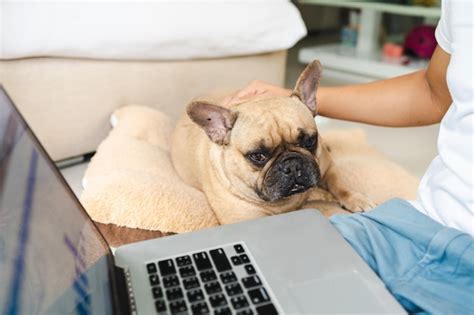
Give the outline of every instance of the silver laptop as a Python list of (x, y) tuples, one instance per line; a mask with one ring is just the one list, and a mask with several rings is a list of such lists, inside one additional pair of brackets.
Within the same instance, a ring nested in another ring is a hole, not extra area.
[(0, 314), (246, 314), (385, 313), (405, 313), (376, 276), (318, 211), (309, 209), (256, 220), (130, 244), (117, 248), (113, 256), (104, 239), (61, 176), (59, 172), (2, 88), (0, 89)]

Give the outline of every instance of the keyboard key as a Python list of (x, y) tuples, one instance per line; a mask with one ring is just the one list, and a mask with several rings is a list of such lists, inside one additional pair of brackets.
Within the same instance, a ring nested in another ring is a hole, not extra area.
[(217, 308), (215, 307), (223, 306), (227, 305), (227, 301), (224, 295), (222, 294), (217, 294), (209, 297), (209, 300), (212, 306), (212, 307)]
[(172, 275), (172, 274), (176, 274), (176, 270), (174, 264), (174, 263), (171, 259), (167, 259), (167, 260), (160, 261), (158, 264), (160, 270), (160, 274), (163, 276)]
[(252, 310), (250, 309), (242, 309), (244, 310), (239, 310), (241, 311), (237, 312), (237, 315), (252, 315), (254, 314)]
[(149, 276), (149, 280), (151, 285), (154, 286), (159, 284), (160, 283), (159, 278), (157, 274), (153, 274)]
[(236, 253), (241, 254), (239, 253), (244, 253), (245, 251), (242, 245), (240, 244), (236, 244), (235, 246), (234, 244), (234, 248), (236, 252)]
[(225, 289), (228, 295), (231, 296), (235, 295), (240, 294), (243, 292), (242, 288), (239, 283), (232, 283), (230, 284), (225, 286)]
[(200, 271), (203, 270), (212, 268), (211, 261), (210, 261), (207, 253), (205, 252), (201, 252), (199, 253), (193, 254), (193, 258), (198, 270)]
[(250, 262), (250, 261), (247, 255), (245, 254), (243, 254), (239, 256), (242, 262), (243, 263), (245, 264)]
[(239, 309), (245, 307), (246, 307), (249, 305), (246, 297), (242, 295), (240, 296), (239, 296), (231, 298), (231, 303), (234, 309)]
[(265, 288), (261, 287), (256, 289), (250, 290), (248, 292), (249, 297), (253, 304), (260, 304), (265, 302), (270, 301), (270, 297), (269, 297)]
[(163, 278), (163, 285), (166, 289), (167, 288), (175, 286), (178, 286), (180, 282), (178, 276), (168, 276)]
[(165, 300), (159, 300), (155, 301), (155, 306), (156, 310), (158, 313), (165, 312), (166, 310), (166, 305), (164, 301)]
[(166, 291), (166, 296), (168, 300), (174, 300), (179, 299), (183, 297), (183, 293), (181, 288), (177, 287), (178, 288), (174, 288), (168, 289)]
[(199, 287), (200, 284), (198, 278), (194, 277), (190, 277), (190, 278), (183, 279), (183, 285), (186, 290), (192, 289), (198, 287)]
[(261, 285), (262, 284), (258, 276), (254, 275), (255, 276), (250, 276), (242, 279), (242, 282), (245, 288), (250, 288)]
[(192, 311), (192, 313), (194, 315), (209, 314), (209, 310), (208, 306), (206, 302), (202, 302), (200, 303), (193, 304), (191, 307)]
[(232, 268), (226, 255), (223, 249), (219, 248), (220, 249), (215, 249), (210, 251), (210, 255), (218, 272), (222, 272), (224, 271), (231, 270)]
[(228, 272), (227, 272), (220, 274), (221, 281), (225, 284), (237, 281), (237, 279), (235, 273), (232, 271)]
[(207, 270), (200, 273), (201, 280), (204, 282), (207, 282), (212, 281), (217, 279), (216, 273), (212, 270)]
[(209, 282), (204, 285), (204, 287), (206, 291), (207, 294), (210, 295), (215, 293), (222, 292), (222, 290), (221, 286), (219, 282), (213, 281), (214, 282)]
[(241, 265), (242, 263), (242, 262), (239, 256), (232, 256), (231, 259), (232, 263), (237, 266), (237, 265)]
[(214, 314), (217, 315), (230, 315), (232, 314), (230, 308), (226, 307), (225, 308), (221, 308), (214, 311)]
[(157, 271), (157, 267), (155, 263), (150, 263), (146, 265), (147, 270), (149, 274), (156, 273)]
[(187, 312), (187, 307), (185, 301), (183, 300), (177, 300), (179, 301), (174, 301), (170, 303), (169, 302), (169, 307), (172, 314)]
[(270, 303), (271, 304), (261, 305), (263, 306), (258, 306), (256, 309), (258, 315), (277, 315), (278, 313), (278, 312), (274, 306), (274, 305)]
[(244, 267), (246, 271), (249, 275), (252, 275), (256, 273), (256, 271), (253, 266), (254, 265), (249, 264), (248, 265), (244, 265), (246, 266)]
[(179, 267), (180, 267), (191, 264), (192, 263), (191, 259), (189, 255), (185, 255), (185, 256), (178, 257), (175, 259), (178, 266)]
[(186, 267), (179, 268), (179, 272), (181, 277), (183, 278), (191, 276), (194, 276), (196, 274), (195, 270), (193, 266), (184, 266)]
[(204, 300), (204, 295), (201, 289), (195, 289), (197, 290), (188, 291), (187, 294), (188, 301), (191, 303)]
[(155, 299), (162, 298), (163, 296), (162, 288), (160, 287), (153, 287), (152, 290), (152, 294), (154, 298)]

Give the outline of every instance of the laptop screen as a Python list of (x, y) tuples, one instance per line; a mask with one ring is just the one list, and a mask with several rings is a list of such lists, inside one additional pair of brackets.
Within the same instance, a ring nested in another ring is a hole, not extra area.
[(0, 85), (0, 314), (108, 314), (112, 313), (112, 305), (109, 266), (110, 259), (108, 247), (63, 180), (3, 90)]

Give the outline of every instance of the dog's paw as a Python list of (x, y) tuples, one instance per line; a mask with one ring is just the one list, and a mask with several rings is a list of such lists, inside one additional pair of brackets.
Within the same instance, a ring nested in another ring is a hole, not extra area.
[(354, 213), (357, 212), (362, 212), (367, 211), (375, 207), (376, 207), (376, 203), (371, 200), (371, 199), (360, 193), (356, 192), (348, 192), (346, 196), (340, 200), (339, 201), (339, 202), (343, 208), (349, 211)]

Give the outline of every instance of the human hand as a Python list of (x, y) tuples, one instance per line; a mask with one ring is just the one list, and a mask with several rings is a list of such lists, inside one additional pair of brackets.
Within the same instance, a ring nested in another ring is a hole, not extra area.
[(253, 80), (248, 85), (229, 96), (224, 99), (223, 105), (231, 105), (239, 103), (255, 98), (259, 97), (290, 96), (292, 92), (291, 90), (276, 86), (263, 81), (257, 80)]

